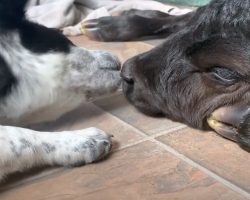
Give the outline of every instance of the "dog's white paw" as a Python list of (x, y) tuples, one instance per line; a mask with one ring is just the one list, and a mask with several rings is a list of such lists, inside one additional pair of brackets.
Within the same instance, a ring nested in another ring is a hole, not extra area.
[(96, 128), (89, 128), (83, 130), (71, 132), (63, 133), (58, 139), (59, 143), (55, 144), (55, 148), (53, 148), (54, 160), (58, 164), (64, 166), (77, 166), (85, 164), (94, 162), (104, 158), (111, 151), (112, 143), (111, 136), (107, 134), (103, 131)]

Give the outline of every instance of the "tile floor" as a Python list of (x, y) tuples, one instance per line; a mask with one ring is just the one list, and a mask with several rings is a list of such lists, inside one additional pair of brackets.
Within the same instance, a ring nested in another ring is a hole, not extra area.
[[(32, 128), (39, 130), (71, 130), (94, 126), (102, 129), (114, 135), (115, 144), (111, 155), (105, 160), (95, 164), (73, 169), (54, 168), (50, 169), (36, 169), (24, 174), (15, 174), (0, 186), (0, 200), (88, 200), (164, 200), (197, 200), (227, 200), (250, 199), (250, 154), (240, 149), (237, 145), (218, 136), (212, 132), (206, 133), (191, 129), (181, 124), (172, 122), (166, 119), (157, 119), (144, 116), (127, 103), (121, 93), (118, 93), (89, 104), (85, 104), (54, 122), (32, 126)], [(78, 45), (94, 49), (102, 49), (110, 51), (118, 55), (123, 62), (128, 58), (152, 48), (152, 40), (149, 44), (142, 42), (112, 43), (101, 43), (90, 41), (84, 37), (70, 38)]]

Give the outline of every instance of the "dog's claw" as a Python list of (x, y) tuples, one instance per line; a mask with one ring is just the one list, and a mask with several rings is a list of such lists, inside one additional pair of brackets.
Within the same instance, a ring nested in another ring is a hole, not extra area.
[(82, 33), (88, 37), (93, 40), (101, 40), (98, 33), (99, 29), (100, 28), (89, 28), (83, 27), (81, 31)]
[(99, 24), (97, 20), (89, 20), (83, 23), (81, 28), (81, 32), (88, 37), (93, 40), (101, 40), (100, 34), (98, 33), (100, 29), (98, 28), (98, 24)]

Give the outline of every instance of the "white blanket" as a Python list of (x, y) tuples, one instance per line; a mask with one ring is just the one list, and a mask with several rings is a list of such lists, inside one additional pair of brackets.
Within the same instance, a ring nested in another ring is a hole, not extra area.
[(190, 9), (180, 9), (174, 6), (170, 5), (166, 5), (155, 1), (149, 0), (29, 0), (26, 10), (26, 14), (27, 18), (33, 21), (51, 28), (63, 29), (64, 34), (69, 35), (77, 35), (82, 34), (80, 30), (82, 22), (89, 19), (93, 19), (105, 16), (109, 16), (113, 15), (118, 12), (131, 9), (150, 10), (156, 10), (171, 14), (172, 15), (179, 15), (184, 14), (191, 11)]

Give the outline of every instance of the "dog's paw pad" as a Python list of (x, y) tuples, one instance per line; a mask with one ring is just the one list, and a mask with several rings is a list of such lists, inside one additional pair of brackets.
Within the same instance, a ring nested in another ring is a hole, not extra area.
[(70, 153), (69, 151), (69, 156), (74, 159), (71, 159), (69, 165), (79, 165), (79, 163), (91, 163), (102, 159), (106, 156), (108, 155), (111, 150), (112, 146), (112, 142), (111, 138), (112, 136), (107, 134), (103, 131), (95, 128), (89, 128), (82, 131), (78, 131), (76, 132), (77, 138), (75, 138), (75, 142), (72, 145)]

